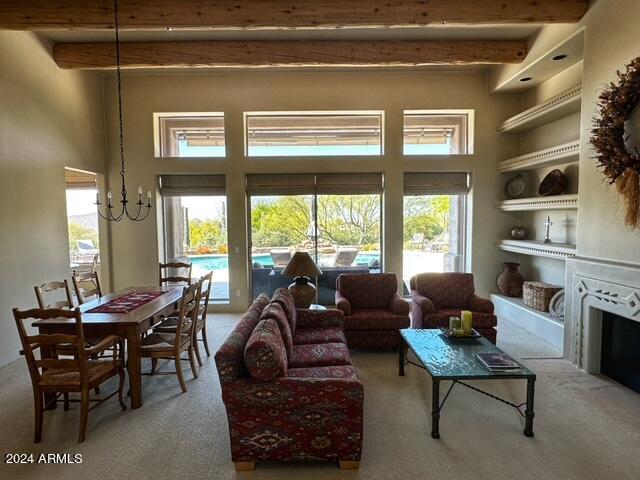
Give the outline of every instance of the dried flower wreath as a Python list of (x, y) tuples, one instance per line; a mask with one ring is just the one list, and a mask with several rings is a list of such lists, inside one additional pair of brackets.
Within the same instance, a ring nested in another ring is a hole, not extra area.
[(594, 119), (594, 126), (590, 142), (596, 152), (597, 165), (607, 178), (610, 184), (615, 184), (617, 192), (623, 199), (625, 206), (625, 224), (632, 229), (640, 229), (640, 151), (635, 147), (631, 152), (626, 143), (628, 135), (625, 131), (625, 124), (640, 101), (640, 56), (629, 63), (624, 71), (617, 71), (618, 79), (617, 83), (612, 82), (600, 95), (598, 104), (599, 116)]

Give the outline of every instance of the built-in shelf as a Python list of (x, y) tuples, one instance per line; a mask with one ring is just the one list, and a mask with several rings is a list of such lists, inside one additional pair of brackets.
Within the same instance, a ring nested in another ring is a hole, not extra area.
[(522, 211), (545, 210), (565, 210), (578, 208), (578, 194), (569, 194), (567, 195), (560, 195), (544, 197), (537, 197), (514, 199), (502, 201), (497, 203), (497, 208), (503, 211)]
[(572, 244), (556, 243), (544, 244), (539, 241), (525, 240), (514, 240), (506, 239), (501, 240), (497, 244), (498, 248), (505, 251), (533, 256), (560, 259), (563, 260), (570, 258), (575, 257), (576, 253), (576, 245)]
[(495, 293), (490, 296), (495, 308), (495, 313), (499, 318), (512, 322), (549, 343), (561, 351), (563, 351), (564, 325), (561, 319), (554, 318), (548, 313), (539, 311), (531, 308), (523, 304), (522, 298), (517, 298), (509, 297)]
[(502, 133), (511, 132), (519, 132), (531, 129), (543, 124), (565, 116), (580, 110), (581, 97), (582, 93), (582, 86), (580, 85), (563, 92), (551, 98), (544, 102), (522, 112), (504, 121), (498, 128), (498, 132)]
[(499, 162), (497, 168), (499, 172), (504, 173), (517, 171), (532, 170), (540, 168), (548, 167), (577, 162), (579, 160), (580, 140), (533, 152), (509, 159)]

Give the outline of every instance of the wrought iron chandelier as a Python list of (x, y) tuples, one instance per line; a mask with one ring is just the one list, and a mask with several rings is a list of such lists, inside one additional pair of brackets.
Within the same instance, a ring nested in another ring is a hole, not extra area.
[(108, 191), (106, 209), (102, 212), (99, 192), (96, 194), (96, 203), (100, 217), (108, 221), (118, 222), (126, 218), (132, 221), (140, 222), (146, 219), (150, 212), (152, 207), (151, 200), (151, 191), (147, 191), (147, 200), (146, 205), (143, 201), (143, 191), (141, 186), (138, 187), (138, 200), (134, 203), (138, 207), (135, 213), (130, 211), (128, 206), (131, 202), (128, 199), (128, 193), (126, 189), (125, 178), (124, 134), (122, 107), (122, 95), (120, 57), (119, 28), (118, 15), (118, 1), (114, 0), (115, 35), (116, 45), (116, 61), (117, 83), (119, 126), (119, 135), (120, 145), (119, 149), (121, 165), (120, 175), (121, 179), (121, 204), (120, 211), (114, 214), (114, 206), (112, 202), (112, 194), (110, 190)]

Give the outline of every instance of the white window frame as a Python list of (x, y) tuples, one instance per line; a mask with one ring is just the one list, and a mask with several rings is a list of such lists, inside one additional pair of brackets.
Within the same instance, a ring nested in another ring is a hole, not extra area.
[[(426, 156), (430, 157), (437, 156), (447, 156), (470, 155), (474, 155), (475, 119), (475, 109), (419, 109), (417, 110), (403, 110), (402, 135), (402, 141), (403, 155), (411, 157), (422, 156)], [(426, 115), (447, 116), (462, 115), (466, 116), (466, 137), (463, 141), (466, 146), (466, 150), (460, 153), (446, 154), (406, 153), (405, 150), (404, 132), (405, 130), (405, 119), (407, 115)]]

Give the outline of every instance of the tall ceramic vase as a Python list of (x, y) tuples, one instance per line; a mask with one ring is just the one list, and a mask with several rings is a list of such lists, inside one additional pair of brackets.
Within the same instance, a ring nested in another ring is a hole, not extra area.
[(505, 262), (503, 265), (503, 271), (497, 276), (497, 285), (499, 292), (506, 296), (513, 297), (522, 297), (522, 292), (524, 279), (518, 270), (519, 263), (509, 262)]

